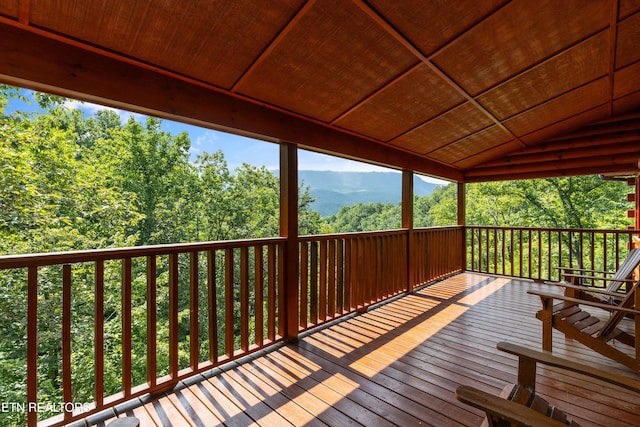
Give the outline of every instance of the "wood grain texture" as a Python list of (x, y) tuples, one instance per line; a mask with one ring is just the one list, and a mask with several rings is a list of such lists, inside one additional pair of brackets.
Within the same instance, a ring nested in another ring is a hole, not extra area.
[[(144, 404), (144, 408), (157, 423), (169, 421), (174, 425), (203, 422), (207, 425), (241, 425), (350, 426), (375, 425), (479, 426), (485, 414), (456, 400), (455, 391), (459, 385), (468, 385), (497, 396), (505, 385), (517, 381), (518, 358), (496, 349), (496, 342), (505, 341), (535, 349), (541, 346), (540, 322), (534, 316), (541, 303), (537, 297), (527, 294), (527, 289), (548, 290), (548, 285), (468, 273), (455, 276), (372, 310), (303, 337), (296, 343), (292, 343), (223, 370), (215, 376)], [(640, 396), (623, 388), (554, 367), (540, 366), (537, 371), (536, 393), (584, 426), (640, 424), (640, 415), (632, 409), (640, 405)], [(553, 336), (554, 354), (593, 366), (603, 367), (610, 372), (639, 379), (638, 375), (572, 341), (566, 340), (558, 334)]]
[[(528, 1), (518, 1), (510, 3), (460, 37), (445, 50), (434, 57), (434, 62), (472, 95), (476, 95), (510, 78), (608, 26), (609, 2), (604, 0), (586, 2), (575, 0), (560, 3), (549, 0), (537, 3), (534, 9)], [(571, 21), (574, 25), (565, 25)]]

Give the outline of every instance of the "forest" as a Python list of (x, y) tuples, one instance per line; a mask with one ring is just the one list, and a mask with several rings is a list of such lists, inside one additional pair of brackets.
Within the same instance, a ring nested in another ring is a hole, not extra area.
[[(106, 109), (88, 117), (81, 110), (65, 107), (65, 99), (36, 92), (37, 112), (5, 112), (12, 99), (27, 99), (19, 89), (0, 85), (0, 255), (8, 255), (202, 241), (210, 241), (279, 236), (279, 180), (269, 169), (245, 164), (231, 171), (222, 152), (202, 153), (192, 162), (189, 156), (191, 142), (187, 133), (174, 135), (161, 130), (161, 120), (150, 116), (143, 124), (131, 118), (124, 123), (116, 112)], [(598, 175), (466, 185), (467, 225), (523, 226), (608, 229), (622, 229), (632, 224), (627, 216), (629, 187), (623, 182), (603, 180)], [(24, 276), (0, 270), (0, 329), (4, 332), (0, 340), (0, 402), (25, 402), (25, 337), (26, 317)], [(310, 208), (312, 197), (303, 185), (299, 191), (299, 221), (300, 235), (396, 229), (401, 227), (401, 205), (361, 203), (342, 207), (336, 215), (324, 218)], [(59, 284), (45, 276), (41, 286), (45, 316), (40, 320), (39, 396), (45, 401), (60, 402), (60, 337), (54, 326), (59, 316), (55, 303), (59, 298)], [(430, 196), (414, 197), (415, 228), (457, 224), (456, 184), (438, 187)], [(91, 371), (81, 366), (91, 365), (92, 347), (79, 347), (74, 354), (74, 398), (81, 402), (92, 401)], [(80, 289), (74, 295), (74, 314), (79, 320), (74, 326), (75, 342), (91, 342), (91, 294)], [(1, 425), (24, 425), (25, 413), (0, 413)], [(105, 373), (105, 391), (118, 392), (119, 376), (116, 368)], [(105, 302), (105, 329), (119, 325), (117, 312), (108, 308), (116, 299)], [(135, 365), (134, 379), (145, 379), (145, 364)], [(117, 344), (105, 349), (106, 357), (117, 361)], [(143, 300), (135, 310), (144, 311)], [(134, 284), (145, 285), (134, 277)]]

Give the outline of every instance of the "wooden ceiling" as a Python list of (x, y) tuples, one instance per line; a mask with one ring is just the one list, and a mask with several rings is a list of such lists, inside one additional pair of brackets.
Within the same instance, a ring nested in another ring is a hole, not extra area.
[(640, 0), (441, 0), (437, 1), (345, 0), (252, 0), (1, 0), (0, 5), (0, 81), (271, 140), (291, 142), (310, 148), (465, 182), (637, 170), (640, 153)]

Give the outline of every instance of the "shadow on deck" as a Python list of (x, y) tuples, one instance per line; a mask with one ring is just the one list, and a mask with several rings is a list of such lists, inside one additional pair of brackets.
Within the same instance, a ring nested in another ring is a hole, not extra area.
[[(542, 289), (547, 285), (475, 274), (460, 274), (368, 311), (302, 336), (298, 342), (275, 347), (190, 380), (172, 392), (153, 398), (144, 397), (73, 425), (86, 425), (101, 419), (98, 425), (105, 425), (117, 416), (137, 416), (143, 426), (316, 426), (387, 425), (480, 426), (483, 413), (456, 401), (455, 390), (459, 385), (466, 384), (497, 395), (506, 384), (516, 382), (517, 359), (495, 349), (497, 341), (508, 341), (537, 349), (541, 349), (541, 325), (534, 315), (540, 307), (539, 299), (525, 292), (531, 288)], [(640, 396), (617, 387), (543, 366), (538, 373), (537, 393), (560, 408), (583, 426), (604, 425), (640, 425)], [(586, 363), (598, 363), (627, 376), (637, 376), (623, 366), (610, 361), (554, 331), (554, 353)]]

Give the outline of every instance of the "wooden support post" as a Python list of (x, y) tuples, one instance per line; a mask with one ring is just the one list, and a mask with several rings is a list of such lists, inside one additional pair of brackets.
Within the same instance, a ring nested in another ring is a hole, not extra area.
[(461, 262), (462, 270), (466, 271), (467, 256), (466, 235), (466, 199), (465, 182), (457, 182), (457, 219), (458, 225), (462, 227), (461, 238)]
[(285, 280), (284, 293), (284, 306), (277, 309), (284, 310), (285, 330), (285, 340), (295, 340), (298, 336), (298, 306), (299, 292), (298, 288), (299, 264), (298, 220), (298, 166), (297, 147), (293, 144), (281, 143), (280, 148), (280, 235), (287, 238), (285, 250), (284, 275)]
[(409, 170), (403, 170), (402, 175), (402, 228), (407, 229), (407, 247), (406, 280), (407, 292), (411, 292), (416, 284), (415, 266), (416, 258), (413, 250), (414, 246), (413, 242), (414, 238), (413, 232), (414, 226), (413, 215), (413, 171)]

